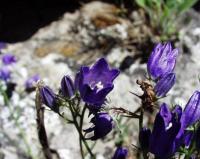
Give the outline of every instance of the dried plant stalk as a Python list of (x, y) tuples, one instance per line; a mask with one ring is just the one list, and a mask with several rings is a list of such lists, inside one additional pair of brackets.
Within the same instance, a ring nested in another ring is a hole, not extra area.
[(53, 159), (50, 147), (49, 146), (48, 140), (45, 127), (44, 122), (44, 107), (43, 109), (42, 104), (39, 92), (39, 85), (36, 90), (36, 96), (35, 100), (36, 110), (36, 114), (37, 118), (36, 116), (37, 126), (37, 130), (40, 143), (41, 144), (43, 153), (46, 159)]

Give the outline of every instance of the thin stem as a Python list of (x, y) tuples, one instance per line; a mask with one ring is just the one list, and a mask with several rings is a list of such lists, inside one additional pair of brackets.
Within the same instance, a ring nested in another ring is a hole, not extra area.
[[(80, 119), (80, 128), (82, 131), (83, 122), (86, 109), (86, 107), (85, 105), (82, 111), (82, 113)], [(79, 137), (79, 141), (81, 153), (82, 158), (84, 159), (84, 154), (82, 142), (81, 137)]]
[(46, 159), (50, 159), (54, 158), (52, 156), (51, 150), (49, 146), (48, 140), (45, 127), (44, 122), (44, 108), (42, 108), (42, 104), (39, 91), (39, 87), (37, 87), (36, 92), (35, 102), (36, 108), (37, 126), (37, 130), (40, 143), (42, 147), (43, 153)]
[(79, 138), (79, 143), (81, 154), (82, 159), (86, 158), (85, 157), (83, 149), (82, 141), (80, 135)]
[(66, 122), (70, 124), (74, 122), (73, 121), (65, 117), (61, 114), (58, 112), (57, 114), (62, 118), (65, 120), (66, 120)]
[(7, 105), (9, 110), (11, 114), (11, 118), (14, 120), (15, 124), (15, 125), (18, 129), (23, 140), (25, 145), (26, 145), (27, 149), (27, 152), (28, 156), (32, 158), (32, 159), (36, 159), (32, 152), (32, 151), (29, 144), (28, 143), (27, 138), (26, 140), (26, 135), (24, 131), (20, 126), (20, 124), (18, 120), (18, 116), (17, 118), (14, 114), (14, 112), (12, 112), (12, 108), (9, 101), (8, 97), (5, 91), (1, 89), (2, 90), (0, 90), (4, 98), (4, 101), (6, 105)]
[[(139, 125), (139, 133), (140, 131), (143, 127), (143, 119), (144, 111), (142, 107), (140, 109)], [(147, 152), (143, 150), (142, 153), (144, 159), (148, 159)]]
[(142, 106), (140, 109), (139, 123), (139, 131), (142, 129), (143, 125), (143, 116), (144, 112)]
[(120, 113), (126, 114), (128, 115), (124, 115), (131, 118), (139, 118), (141, 117), (134, 112), (129, 111), (121, 107), (117, 108), (113, 107), (115, 108), (111, 108), (109, 109), (114, 110)]
[(71, 104), (69, 104), (69, 107), (73, 118), (74, 124), (78, 132), (80, 137), (84, 144), (91, 157), (94, 158), (94, 155), (91, 150), (83, 135), (80, 128), (76, 119), (76, 115), (75, 115)]

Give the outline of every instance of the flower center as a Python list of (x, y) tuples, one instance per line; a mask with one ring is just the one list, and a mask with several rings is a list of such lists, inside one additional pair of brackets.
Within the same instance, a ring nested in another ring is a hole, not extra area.
[(93, 90), (96, 89), (98, 93), (102, 88), (104, 88), (104, 87), (101, 81), (100, 81), (97, 83), (96, 84), (94, 80), (93, 82), (91, 82), (90, 86)]
[(172, 127), (172, 123), (170, 122), (168, 126), (167, 125), (166, 130), (168, 130)]

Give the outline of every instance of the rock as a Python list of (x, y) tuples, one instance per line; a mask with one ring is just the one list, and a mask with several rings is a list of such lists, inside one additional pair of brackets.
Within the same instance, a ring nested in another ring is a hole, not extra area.
[(109, 4), (103, 3), (99, 1), (96, 1), (89, 3), (85, 5), (81, 8), (81, 12), (82, 12), (84, 18), (91, 20), (94, 25), (98, 28), (100, 29), (105, 28), (109, 26), (114, 25), (119, 23), (123, 20), (121, 18), (117, 17), (118, 11), (119, 13), (119, 8), (116, 7), (116, 6)]

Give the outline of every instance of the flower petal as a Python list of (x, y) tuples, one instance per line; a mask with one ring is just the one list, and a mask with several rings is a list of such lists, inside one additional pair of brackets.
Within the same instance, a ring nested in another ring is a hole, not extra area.
[(157, 83), (154, 89), (155, 89), (156, 95), (160, 97), (164, 97), (174, 85), (176, 80), (176, 77), (174, 73), (171, 73), (164, 75)]
[(200, 93), (199, 91), (195, 91), (193, 95), (191, 97), (186, 105), (185, 110), (184, 108), (185, 120), (185, 127), (187, 127), (193, 124), (199, 120), (200, 120)]

